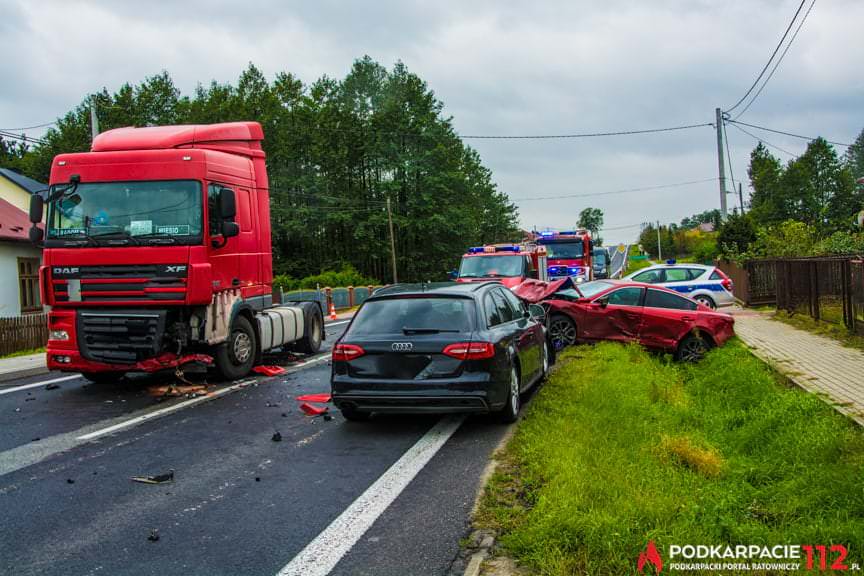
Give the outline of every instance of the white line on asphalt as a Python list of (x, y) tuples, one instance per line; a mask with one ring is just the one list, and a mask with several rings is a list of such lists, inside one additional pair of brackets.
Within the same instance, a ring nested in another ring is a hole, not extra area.
[(349, 323), (351, 321), (349, 320), (345, 320), (343, 321), (333, 322), (325, 324), (325, 327), (335, 326)]
[(464, 421), (464, 417), (444, 417), (431, 429), (323, 531), (283, 568), (278, 572), (277, 576), (326, 576), (425, 466), (455, 432)]
[(0, 395), (8, 394), (14, 392), (21, 391), (47, 385), (70, 380), (80, 378), (80, 373), (75, 375), (67, 376), (44, 381), (36, 382), (15, 387), (0, 389)]
[[(233, 392), (254, 383), (258, 379), (252, 378), (215, 391), (206, 395), (195, 398), (121, 422), (117, 424), (79, 436), (75, 440), (88, 441), (130, 427), (135, 426), (143, 422), (157, 418), (219, 397)], [(297, 371), (308, 366), (330, 359), (329, 353), (295, 365), (286, 370), (286, 375)]]

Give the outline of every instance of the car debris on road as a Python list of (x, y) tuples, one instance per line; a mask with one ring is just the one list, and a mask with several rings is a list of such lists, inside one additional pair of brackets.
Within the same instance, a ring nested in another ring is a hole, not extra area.
[(135, 476), (130, 478), (133, 482), (149, 484), (159, 484), (173, 482), (175, 473), (174, 469), (170, 469), (167, 473), (150, 476)]

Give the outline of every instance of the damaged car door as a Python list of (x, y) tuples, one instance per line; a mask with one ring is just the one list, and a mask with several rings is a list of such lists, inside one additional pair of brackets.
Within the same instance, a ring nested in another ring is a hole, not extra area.
[(644, 291), (642, 287), (631, 286), (617, 289), (606, 293), (590, 302), (584, 306), (584, 318), (582, 324), (582, 336), (587, 339), (594, 340), (610, 340), (622, 342), (635, 341), (638, 337), (642, 320), (642, 302)]

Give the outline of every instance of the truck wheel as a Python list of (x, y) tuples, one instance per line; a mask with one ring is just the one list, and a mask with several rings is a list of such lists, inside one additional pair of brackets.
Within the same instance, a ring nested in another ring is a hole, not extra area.
[(258, 344), (251, 324), (245, 316), (240, 315), (235, 318), (228, 338), (225, 343), (218, 346), (215, 356), (216, 366), (221, 375), (228, 380), (233, 380), (244, 377), (250, 372), (256, 358)]
[(126, 374), (122, 372), (82, 372), (82, 376), (89, 381), (96, 384), (108, 384), (115, 383), (122, 379)]
[(317, 353), (320, 349), (322, 341), (323, 323), (324, 325), (322, 314), (320, 308), (316, 305), (304, 307), (304, 317), (306, 329), (302, 338), (296, 343), (294, 347), (297, 351), (309, 354)]

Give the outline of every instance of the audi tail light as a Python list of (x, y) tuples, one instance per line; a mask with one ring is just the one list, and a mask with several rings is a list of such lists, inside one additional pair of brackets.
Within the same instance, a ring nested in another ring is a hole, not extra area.
[(463, 342), (451, 344), (445, 347), (442, 353), (448, 356), (462, 360), (477, 360), (490, 358), (494, 357), (495, 353), (493, 344), (489, 342)]
[(365, 355), (365, 350), (360, 346), (352, 344), (342, 344), (340, 343), (335, 346), (332, 353), (332, 361), (336, 361), (347, 362)]

